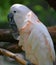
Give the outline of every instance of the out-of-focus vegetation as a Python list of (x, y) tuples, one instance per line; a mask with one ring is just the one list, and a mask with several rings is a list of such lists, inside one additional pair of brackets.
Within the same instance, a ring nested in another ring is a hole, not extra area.
[(27, 6), (35, 12), (35, 13), (43, 23), (47, 26), (49, 26), (53, 25), (51, 26), (56, 25), (56, 13), (53, 8), (50, 7), (48, 3), (44, 0), (1, 0), (0, 3), (0, 29), (2, 27), (7, 28), (9, 26), (5, 24), (8, 23), (7, 19), (7, 15), (9, 11), (10, 6), (16, 3), (18, 3), (23, 4)]

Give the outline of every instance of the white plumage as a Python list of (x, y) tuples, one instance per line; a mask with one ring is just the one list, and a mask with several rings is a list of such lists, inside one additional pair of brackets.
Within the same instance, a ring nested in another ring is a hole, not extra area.
[[(19, 4), (15, 4), (10, 8), (10, 12), (13, 13), (14, 17), (14, 20), (17, 26), (17, 28), (20, 33), (19, 45), (22, 45), (23, 47), (23, 49), (26, 53), (26, 58), (36, 65), (53, 65), (53, 63), (55, 60), (55, 53), (53, 43), (48, 31), (45, 25), (42, 23), (41, 22), (38, 18), (30, 9), (23, 5)], [(15, 13), (13, 12), (16, 11)]]

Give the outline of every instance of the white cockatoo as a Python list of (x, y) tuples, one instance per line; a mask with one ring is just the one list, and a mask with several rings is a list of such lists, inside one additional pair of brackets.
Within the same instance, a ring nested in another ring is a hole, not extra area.
[[(26, 58), (35, 65), (53, 65), (53, 63), (55, 60), (55, 52), (52, 40), (50, 35), (46, 27), (38, 18), (29, 8), (23, 5), (19, 4), (15, 4), (11, 6), (9, 15), (8, 16), (9, 21), (12, 28), (13, 32), (13, 37), (14, 35), (15, 39), (18, 39), (18, 36), (19, 38), (19, 45), (21, 45), (23, 50), (24, 50), (26, 54)], [(15, 35), (16, 32), (20, 34), (20, 37), (16, 34)]]

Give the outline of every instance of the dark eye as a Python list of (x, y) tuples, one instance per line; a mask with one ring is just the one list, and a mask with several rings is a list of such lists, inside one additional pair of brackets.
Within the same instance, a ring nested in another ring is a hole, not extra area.
[(16, 13), (16, 11), (13, 12)]

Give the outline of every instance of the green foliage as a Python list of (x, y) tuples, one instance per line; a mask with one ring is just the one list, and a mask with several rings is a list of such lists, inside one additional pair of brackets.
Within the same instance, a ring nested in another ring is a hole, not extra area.
[(6, 1), (2, 0), (0, 3), (0, 22), (7, 21), (7, 20), (8, 8), (10, 7), (9, 2), (8, 0), (4, 0)]
[(35, 5), (34, 8), (35, 11), (39, 11), (39, 12), (43, 10), (43, 7), (39, 5)]

